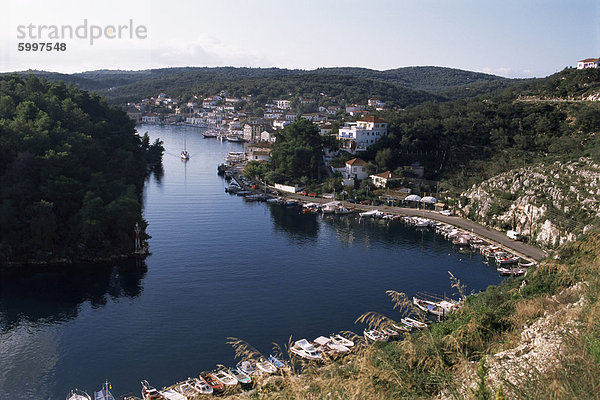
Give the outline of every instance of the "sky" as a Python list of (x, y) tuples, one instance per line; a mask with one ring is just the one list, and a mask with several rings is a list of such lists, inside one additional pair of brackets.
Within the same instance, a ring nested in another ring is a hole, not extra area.
[[(208, 66), (269, 67), (309, 69), (338, 66), (364, 67), (379, 70), (411, 66), (442, 66), (489, 73), (507, 77), (543, 77), (575, 64), (580, 59), (600, 56), (600, 2), (584, 0), (561, 1), (513, 0), (373, 0), (369, 1), (307, 0), (192, 0), (162, 1), (152, 0), (4, 0), (0, 21), (0, 72), (34, 69), (70, 73), (101, 69), (119, 69), (132, 70), (180, 66)], [(19, 51), (18, 47), (40, 42), (51, 43), (51, 51)]]

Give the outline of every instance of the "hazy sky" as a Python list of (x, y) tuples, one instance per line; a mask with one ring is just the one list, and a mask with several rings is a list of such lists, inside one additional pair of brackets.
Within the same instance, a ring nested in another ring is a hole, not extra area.
[[(222, 66), (277, 67), (311, 69), (332, 66), (356, 66), (382, 70), (406, 66), (425, 65), (446, 66), (512, 77), (546, 76), (576, 63), (580, 59), (600, 56), (600, 1), (574, 0), (570, 1), (486, 0), (344, 1), (232, 0), (194, 1), (118, 0), (37, 0), (5, 0), (0, 18), (0, 71), (40, 69), (69, 73), (97, 69), (142, 69), (173, 66)], [(66, 51), (18, 51), (19, 43), (41, 42), (66, 43)], [(76, 29), (85, 19), (88, 27), (79, 29), (80, 36), (87, 32), (87, 38), (63, 38), (49, 37), (52, 26)], [(97, 26), (96, 31), (107, 29), (114, 37), (118, 25), (129, 25), (121, 30), (123, 38), (98, 38), (90, 45), (91, 25)], [(130, 19), (134, 28), (146, 29), (145, 38), (128, 37)], [(42, 38), (37, 38), (37, 29), (43, 25)], [(33, 36), (28, 34), (31, 23)], [(17, 37), (25, 31), (25, 38)]]

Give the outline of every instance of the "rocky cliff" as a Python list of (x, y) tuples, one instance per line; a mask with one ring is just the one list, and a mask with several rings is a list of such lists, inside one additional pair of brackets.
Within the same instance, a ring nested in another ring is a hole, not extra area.
[(514, 229), (526, 238), (542, 246), (553, 248), (567, 241), (573, 240), (580, 234), (585, 232), (600, 220), (600, 166), (589, 158), (580, 158), (579, 160), (567, 162), (557, 162), (521, 168), (496, 176), (477, 185), (462, 194), (459, 206), (462, 213), (472, 219), (498, 229)]

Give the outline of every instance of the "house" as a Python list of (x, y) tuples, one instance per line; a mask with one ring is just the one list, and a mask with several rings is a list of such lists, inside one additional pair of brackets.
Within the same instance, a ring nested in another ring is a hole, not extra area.
[(375, 108), (384, 107), (385, 105), (385, 103), (380, 100), (376, 98), (371, 98), (369, 99), (368, 100), (368, 106), (371, 107), (377, 107)]
[(346, 109), (346, 113), (350, 114), (352, 112), (360, 111), (364, 111), (366, 108), (366, 106), (364, 105), (352, 104), (353, 105), (346, 106), (345, 111)]
[(577, 69), (594, 68), (599, 68), (600, 64), (600, 58), (589, 58), (582, 60), (578, 61), (577, 68)]
[(297, 114), (291, 113), (286, 113), (285, 116), (285, 120), (293, 122), (294, 121), (297, 119)]
[(359, 158), (355, 158), (348, 160), (345, 164), (345, 171), (341, 174), (347, 179), (353, 179), (360, 180), (365, 179), (369, 176), (366, 167), (366, 162)]
[(321, 120), (323, 118), (317, 113), (312, 113), (310, 114), (302, 114), (300, 117), (312, 122), (317, 122)]
[(400, 181), (402, 178), (402, 176), (393, 173), (389, 171), (386, 171), (381, 173), (372, 175), (369, 176), (375, 186), (382, 188), (388, 187), (388, 183), (389, 184), (394, 181)]
[(327, 135), (332, 133), (333, 128), (333, 124), (332, 126), (331, 122), (325, 122), (327, 123), (322, 123), (318, 125), (319, 131), (321, 136)]
[(276, 137), (275, 133), (264, 130), (266, 131), (261, 132), (260, 137), (260, 141), (263, 142), (269, 142), (271, 143), (276, 141)]
[(249, 141), (256, 141), (256, 142), (260, 141), (261, 136), (261, 132), (265, 131), (267, 126), (262, 120), (255, 119), (253, 120), (249, 120), (244, 124), (243, 129), (244, 135), (244, 140)]
[(328, 115), (336, 115), (340, 108), (335, 106), (328, 106), (326, 111)]
[(372, 116), (353, 122), (346, 122), (344, 126), (339, 128), (338, 135), (338, 139), (342, 142), (341, 147), (352, 152), (357, 151), (363, 151), (383, 137), (387, 135), (387, 129), (388, 123), (383, 119)]
[(127, 114), (129, 117), (131, 119), (137, 123), (143, 122), (142, 121), (142, 113), (140, 112), (136, 112), (128, 111)]
[(142, 116), (142, 123), (147, 123), (154, 124), (159, 122), (159, 118), (157, 115), (149, 114), (150, 115)]
[(312, 104), (316, 103), (316, 100), (314, 99), (300, 97), (298, 98), (301, 105), (302, 104)]
[(255, 161), (270, 162), (270, 143), (258, 143), (253, 145), (247, 146), (246, 152), (248, 161)]
[(277, 108), (285, 110), (290, 108), (290, 100), (275, 99), (274, 102), (277, 106)]
[(282, 129), (286, 126), (291, 124), (291, 121), (287, 120), (279, 119), (273, 121), (273, 128), (276, 129)]

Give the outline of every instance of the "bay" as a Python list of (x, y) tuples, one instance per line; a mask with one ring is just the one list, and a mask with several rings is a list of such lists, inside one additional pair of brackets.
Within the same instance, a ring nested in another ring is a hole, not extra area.
[[(166, 147), (163, 175), (149, 177), (144, 193), (144, 216), (149, 223), (151, 255), (144, 262), (134, 261), (55, 268), (37, 268), (20, 273), (0, 272), (0, 399), (64, 399), (70, 389), (98, 390), (105, 379), (111, 380), (114, 395), (139, 394), (140, 380), (146, 379), (159, 388), (221, 364), (235, 365), (234, 350), (227, 342), (229, 337), (243, 339), (268, 356), (274, 342), (285, 346), (290, 339), (308, 338), (343, 330), (362, 332), (363, 326), (353, 322), (365, 311), (376, 311), (399, 320), (385, 291), (392, 289), (411, 296), (419, 291), (453, 295), (448, 270), (473, 292), (502, 281), (493, 267), (483, 264), (479, 256), (454, 253), (451, 243), (431, 231), (419, 231), (399, 223), (383, 223), (355, 218), (299, 214), (299, 209), (248, 202), (224, 192), (227, 182), (216, 174), (216, 167), (229, 151), (242, 151), (242, 145), (203, 138), (200, 128), (140, 126), (140, 134), (147, 130), (152, 140), (160, 137)], [(185, 163), (178, 156), (185, 142), (191, 158)]]

